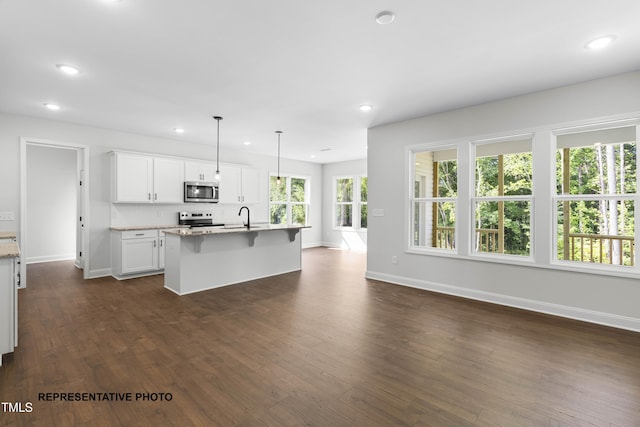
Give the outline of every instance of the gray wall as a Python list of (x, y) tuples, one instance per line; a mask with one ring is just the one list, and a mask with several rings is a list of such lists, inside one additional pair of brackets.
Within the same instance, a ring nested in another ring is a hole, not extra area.
[(28, 252), (26, 256), (26, 263), (72, 259), (76, 259), (76, 229), (77, 207), (77, 155), (75, 150), (61, 149), (38, 146), (27, 146), (27, 204), (30, 208), (27, 213), (28, 234), (27, 239)]
[[(166, 206), (142, 205), (135, 207), (112, 207), (110, 200), (110, 163), (109, 152), (113, 150), (123, 150), (193, 158), (215, 161), (216, 155), (215, 147), (184, 142), (50, 120), (0, 113), (0, 150), (4, 164), (0, 171), (0, 180), (2, 187), (0, 194), (0, 211), (11, 211), (15, 213), (15, 221), (0, 221), (0, 231), (19, 231), (20, 203), (20, 137), (88, 146), (90, 151), (89, 166), (89, 190), (90, 203), (88, 216), (89, 220), (90, 259), (89, 268), (90, 278), (110, 274), (110, 228), (112, 220), (122, 223), (130, 221), (129, 214), (135, 212), (150, 223), (176, 223), (172, 216), (182, 205)], [(255, 155), (247, 151), (231, 150), (221, 147), (220, 161), (254, 166), (260, 168), (262, 192), (266, 197), (268, 184), (265, 177), (276, 168), (276, 157)], [(310, 176), (312, 181), (312, 200), (322, 200), (322, 165), (283, 159), (281, 168), (282, 173), (296, 173)], [(303, 230), (302, 239), (304, 247), (321, 245), (321, 207), (319, 203), (313, 205), (310, 215), (312, 228)], [(266, 219), (268, 202), (266, 198), (261, 205), (251, 208), (255, 218)], [(226, 216), (237, 215), (237, 207), (221, 207), (227, 210), (220, 215)]]
[[(640, 117), (640, 72), (635, 72), (430, 116), (373, 128), (368, 133), (369, 210), (384, 209), (384, 216), (369, 216), (367, 276), (386, 281), (596, 322), (640, 331), (640, 276), (637, 271), (624, 277), (559, 270), (550, 263), (551, 245), (539, 249), (534, 263), (508, 264), (482, 261), (465, 254), (453, 257), (408, 253), (408, 147), (419, 144), (478, 139), (485, 136), (512, 135), (522, 131), (534, 132), (534, 163), (536, 152), (550, 154), (551, 130), (568, 125), (602, 121), (623, 117)], [(551, 194), (552, 178), (537, 176), (534, 182), (537, 194)], [(545, 196), (535, 199), (535, 216), (548, 215), (551, 211), (550, 201)], [(552, 230), (539, 225), (534, 232), (549, 241)], [(457, 221), (469, 220), (469, 210), (462, 205)], [(462, 152), (459, 167), (464, 168), (469, 154)], [(466, 195), (460, 190), (460, 200), (467, 200)], [(391, 262), (393, 256), (397, 256), (397, 265)]]

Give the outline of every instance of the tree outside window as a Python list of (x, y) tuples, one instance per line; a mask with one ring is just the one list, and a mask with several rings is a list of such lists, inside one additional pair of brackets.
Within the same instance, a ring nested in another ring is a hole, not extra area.
[(335, 179), (335, 220), (334, 224), (336, 228), (344, 228), (367, 229), (367, 177), (358, 177), (350, 176), (348, 177), (340, 177)]
[(557, 135), (556, 172), (556, 182), (557, 192), (556, 203), (557, 259), (565, 261), (630, 266), (635, 265), (635, 211), (634, 200), (636, 196), (636, 126), (624, 126), (619, 128), (599, 129)]
[(309, 208), (309, 179), (304, 177), (284, 176), (280, 176), (280, 184), (277, 184), (277, 176), (270, 176), (270, 224), (295, 225), (307, 225)]

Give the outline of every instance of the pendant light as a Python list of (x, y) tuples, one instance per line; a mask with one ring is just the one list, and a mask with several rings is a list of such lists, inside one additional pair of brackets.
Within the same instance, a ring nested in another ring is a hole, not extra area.
[(281, 131), (275, 131), (278, 137), (278, 143), (277, 162), (277, 178), (276, 182), (279, 187), (281, 181), (280, 176), (280, 137), (283, 132)]
[(220, 124), (220, 120), (222, 120), (222, 117), (218, 116), (213, 116), (213, 117), (217, 122), (217, 148), (216, 165), (216, 169), (215, 180), (219, 180), (220, 176), (219, 163), (219, 153), (220, 139), (219, 134)]

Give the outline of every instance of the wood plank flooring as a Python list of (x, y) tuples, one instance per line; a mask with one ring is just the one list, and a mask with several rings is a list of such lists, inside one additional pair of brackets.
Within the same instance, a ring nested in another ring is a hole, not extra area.
[[(0, 402), (32, 402), (32, 412), (0, 412), (1, 426), (502, 426), (640, 426), (640, 334), (397, 286), (364, 278), (365, 254), (317, 247), (303, 251), (303, 271), (181, 297), (163, 289), (163, 275), (123, 281), (106, 278), (84, 281), (70, 262), (29, 265), (29, 288), (20, 291), (19, 347), (14, 354), (5, 356), (0, 371)], [(40, 401), (39, 393), (131, 393), (133, 401)], [(135, 393), (156, 393), (156, 400), (135, 400)], [(160, 393), (170, 393), (171, 401), (159, 400)]]

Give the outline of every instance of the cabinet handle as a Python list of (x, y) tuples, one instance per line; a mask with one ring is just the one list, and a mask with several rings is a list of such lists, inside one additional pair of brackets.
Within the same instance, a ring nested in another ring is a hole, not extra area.
[(157, 193), (154, 193), (154, 200), (157, 200)]
[(144, 236), (144, 233), (136, 233), (136, 236)]
[(241, 199), (240, 196), (238, 196), (238, 200), (240, 203)]
[(163, 247), (163, 242), (164, 241), (160, 240), (160, 247)]
[(148, 200), (151, 200), (151, 193), (148, 193)]
[(156, 247), (156, 243), (157, 243), (154, 239), (153, 243), (153, 247)]

